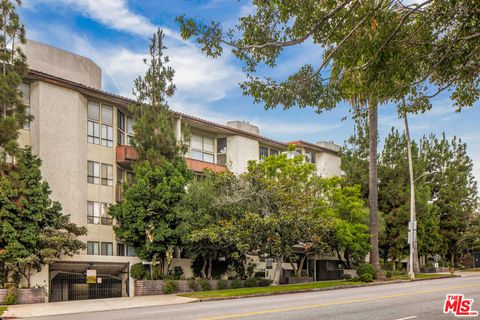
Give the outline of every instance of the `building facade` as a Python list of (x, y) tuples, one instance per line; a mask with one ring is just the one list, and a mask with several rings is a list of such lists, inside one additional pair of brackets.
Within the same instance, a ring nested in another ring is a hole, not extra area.
[[(134, 121), (127, 109), (132, 100), (101, 90), (101, 69), (89, 59), (30, 40), (24, 47), (30, 69), (26, 82), (22, 86), (25, 102), (34, 118), (21, 132), (20, 145), (30, 145), (32, 149), (42, 160), (42, 173), (52, 189), (52, 198), (60, 202), (64, 213), (71, 215), (71, 221), (88, 229), (88, 235), (80, 239), (87, 244), (87, 249), (80, 254), (61, 259), (32, 277), (32, 284), (46, 287), (50, 301), (127, 296), (133, 295), (133, 282), (129, 275), (129, 266), (140, 261), (135, 255), (134, 248), (116, 238), (112, 226), (114, 222), (108, 214), (108, 206), (121, 200), (121, 183), (130, 177), (131, 162), (136, 159), (136, 152), (130, 145)], [(297, 152), (304, 154), (307, 160), (315, 164), (321, 174), (328, 177), (341, 174), (338, 146), (328, 142), (310, 143), (300, 140), (287, 143), (262, 136), (257, 126), (241, 121), (231, 121), (224, 125), (174, 111), (176, 136), (180, 139), (183, 127), (187, 124), (191, 133), (188, 151), (185, 155), (188, 166), (195, 172), (200, 173), (205, 167), (215, 171), (229, 170), (239, 175), (246, 170), (249, 161), (287, 151), (288, 144), (295, 144)], [(181, 265), (189, 277), (190, 261), (186, 259), (175, 259), (174, 265)], [(95, 290), (86, 280), (86, 275), (95, 276)]]

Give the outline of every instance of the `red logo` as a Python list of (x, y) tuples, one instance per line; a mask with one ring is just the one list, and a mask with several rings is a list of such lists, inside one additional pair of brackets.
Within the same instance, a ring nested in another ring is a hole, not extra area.
[(472, 299), (466, 299), (463, 294), (447, 294), (444, 306), (444, 313), (447, 314), (451, 312), (456, 316), (460, 316), (469, 317), (478, 316), (478, 311), (472, 311), (472, 307), (474, 300)]

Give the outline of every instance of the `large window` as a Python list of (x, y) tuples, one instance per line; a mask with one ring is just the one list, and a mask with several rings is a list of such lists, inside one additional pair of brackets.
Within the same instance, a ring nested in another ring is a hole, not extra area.
[(113, 166), (108, 164), (103, 164), (102, 162), (101, 173), (101, 184), (105, 186), (113, 186)]
[(117, 112), (117, 144), (120, 145), (125, 145), (125, 115), (119, 109)]
[(277, 155), (281, 152), (279, 150), (271, 148), (264, 146), (259, 146), (259, 158), (260, 160), (269, 156)]
[(127, 117), (127, 142), (126, 140), (127, 145), (132, 145), (132, 140), (134, 133), (133, 126), (134, 128), (134, 121), (132, 117)]
[(217, 164), (224, 165), (228, 164), (227, 163), (227, 138), (217, 138)]
[(90, 255), (99, 255), (99, 242), (97, 241), (87, 241), (87, 254)]
[(305, 150), (305, 155), (306, 161), (315, 164), (316, 162), (316, 152), (312, 150)]
[(214, 154), (215, 150), (214, 143), (214, 139), (210, 137), (192, 134), (190, 142), (191, 152), (190, 157), (194, 159), (206, 162), (214, 163)]
[(128, 245), (127, 248), (127, 256), (136, 256), (136, 254), (135, 249), (133, 245)]
[(113, 107), (111, 106), (101, 104), (97, 102), (88, 101), (88, 120), (87, 124), (88, 138), (88, 143), (93, 144), (100, 144), (100, 140), (102, 145), (102, 146), (113, 147)]
[(87, 223), (91, 224), (95, 224), (112, 225), (112, 217), (109, 215), (108, 210), (109, 205), (110, 204), (97, 202), (89, 201), (87, 203)]
[(90, 183), (95, 184), (99, 184), (100, 180), (100, 165), (98, 162), (88, 161), (87, 164), (87, 182)]
[(117, 243), (117, 256), (125, 256), (125, 244), (119, 243)]
[(112, 256), (113, 254), (113, 243), (109, 242), (102, 242), (101, 245), (101, 255), (108, 256)]

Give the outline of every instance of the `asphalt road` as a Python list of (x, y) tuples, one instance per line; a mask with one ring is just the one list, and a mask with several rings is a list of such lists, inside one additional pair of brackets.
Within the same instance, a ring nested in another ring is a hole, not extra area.
[[(480, 311), (480, 273), (465, 274), (461, 278), (439, 279), (426, 281), (327, 291), (277, 295), (273, 296), (218, 301), (200, 302), (168, 306), (128, 309), (115, 311), (95, 312), (56, 316), (29, 318), (30, 319), (100, 320), (115, 319), (140, 319), (144, 320), (189, 319), (219, 320), (224, 319), (293, 319), (297, 320), (306, 319), (371, 320), (454, 319), (453, 314), (443, 315), (443, 306), (446, 294), (463, 293), (465, 297), (474, 299), (473, 310)], [(87, 300), (85, 306), (88, 311)]]

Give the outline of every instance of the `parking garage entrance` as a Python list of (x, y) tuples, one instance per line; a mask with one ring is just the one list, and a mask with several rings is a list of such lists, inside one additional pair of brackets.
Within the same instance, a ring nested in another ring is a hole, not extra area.
[(120, 297), (128, 297), (128, 273), (129, 267), (128, 263), (78, 262), (65, 262), (61, 261), (52, 263), (49, 268), (50, 289), (49, 298), (50, 302), (78, 300), (96, 299)]

